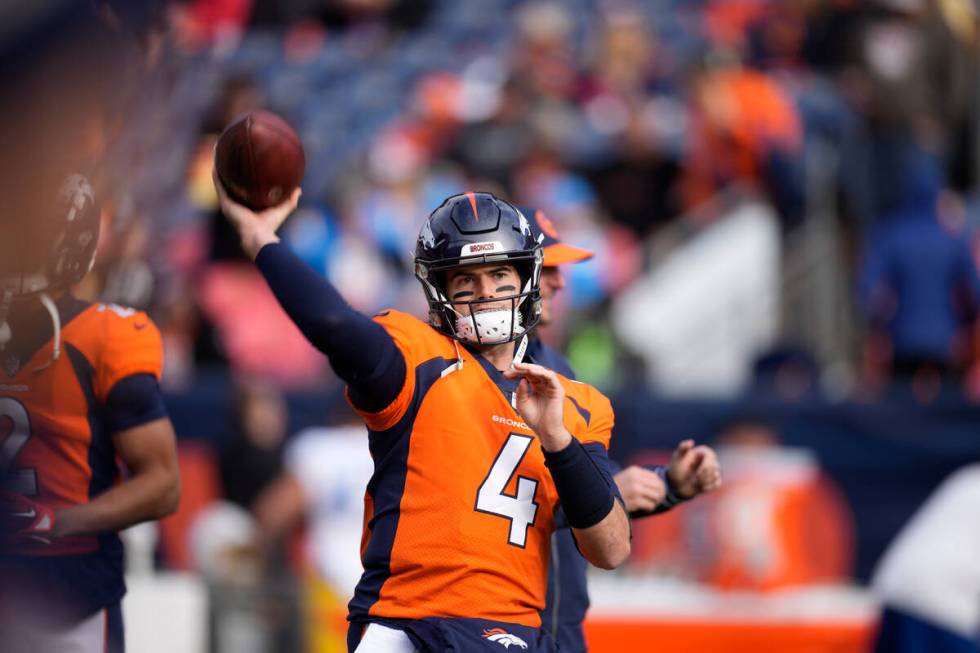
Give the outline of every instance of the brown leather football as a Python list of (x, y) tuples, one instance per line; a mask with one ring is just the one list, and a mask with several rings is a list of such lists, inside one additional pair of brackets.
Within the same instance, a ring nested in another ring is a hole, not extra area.
[(305, 155), (299, 137), (286, 121), (270, 111), (255, 110), (237, 119), (225, 129), (220, 137), (215, 150), (215, 167), (222, 185), (232, 198), (254, 210), (260, 210), (282, 203), (302, 181), (305, 168)]

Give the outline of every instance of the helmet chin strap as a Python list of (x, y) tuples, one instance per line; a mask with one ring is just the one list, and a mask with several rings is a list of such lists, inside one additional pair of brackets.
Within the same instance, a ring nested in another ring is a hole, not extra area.
[(3, 295), (0, 299), (0, 352), (4, 349), (11, 339), (12, 335), (11, 329), (7, 320), (13, 296), (13, 290), (8, 287), (3, 291)]
[[(60, 358), (61, 350), (61, 327), (60, 316), (56, 304), (47, 293), (43, 292), (39, 296), (39, 300), (50, 316), (53, 328), (53, 348), (51, 356), (46, 363), (35, 368), (34, 372), (39, 372), (47, 368)], [(8, 319), (12, 302), (13, 290), (9, 287), (3, 291), (3, 295), (0, 299), (0, 351), (4, 350), (6, 346), (12, 340), (12, 332)]]
[(60, 342), (61, 328), (60, 317), (56, 306), (54, 302), (47, 293), (41, 293), (39, 297), (40, 301), (51, 317), (53, 329), (53, 348), (52, 355), (46, 363), (35, 368), (33, 372), (40, 372), (53, 364), (60, 356)]

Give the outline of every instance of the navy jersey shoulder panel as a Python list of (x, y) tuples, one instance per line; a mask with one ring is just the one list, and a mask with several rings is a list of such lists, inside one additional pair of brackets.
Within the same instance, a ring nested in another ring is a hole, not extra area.
[[(116, 451), (105, 423), (105, 414), (104, 407), (98, 403), (94, 389), (94, 368), (82, 352), (70, 343), (65, 343), (65, 350), (71, 361), (80, 387), (86, 399), (88, 420), (91, 437), (89, 445), (88, 460), (91, 476), (87, 495), (92, 498), (104, 492), (111, 487), (118, 477), (118, 470), (116, 466)], [(123, 576), (123, 549), (121, 541), (115, 532), (99, 534), (99, 552), (103, 557), (106, 572), (104, 582), (107, 586), (116, 585), (121, 589), (120, 597), (124, 591)]]
[(566, 395), (567, 398), (573, 405), (585, 421), (587, 426), (590, 424), (591, 418), (591, 412), (580, 405), (573, 397)]
[(365, 618), (372, 605), (377, 602), (382, 586), (390, 576), (391, 554), (400, 516), (400, 505), (406, 481), (411, 431), (421, 404), (431, 387), (441, 378), (442, 372), (457, 361), (438, 357), (424, 362), (415, 369), (415, 388), (410, 406), (401, 419), (392, 427), (384, 431), (369, 431), (369, 448), (376, 468), (367, 489), (373, 501), (373, 513), (368, 525), (370, 539), (363, 555), (364, 571), (348, 607), (349, 619)]
[(388, 429), (381, 431), (368, 430), (369, 438), (369, 448), (376, 467), (389, 454), (390, 450), (398, 445), (399, 439), (409, 435), (422, 402), (434, 383), (440, 379), (442, 373), (446, 368), (456, 364), (456, 360), (436, 357), (419, 364), (415, 369), (415, 386), (411, 402), (398, 422)]
[(106, 427), (104, 406), (98, 402), (94, 389), (94, 368), (82, 352), (70, 343), (66, 343), (65, 349), (71, 361), (79, 385), (86, 399), (88, 420), (91, 437), (89, 448), (88, 461), (92, 474), (89, 490), (89, 497), (94, 497), (109, 488), (116, 478), (115, 451)]

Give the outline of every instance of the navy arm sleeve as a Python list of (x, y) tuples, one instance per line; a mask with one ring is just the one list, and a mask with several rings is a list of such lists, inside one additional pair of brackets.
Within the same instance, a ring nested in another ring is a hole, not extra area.
[(153, 374), (141, 373), (128, 376), (115, 383), (106, 398), (104, 413), (109, 433), (115, 433), (139, 426), (167, 416), (158, 382)]
[(379, 324), (350, 307), (333, 286), (302, 262), (284, 244), (271, 244), (262, 248), (254, 261), (286, 313), (311, 343), (327, 356), (334, 371), (349, 385), (351, 401), (361, 410), (375, 412), (387, 406), (396, 398), (404, 383), (407, 369), (403, 356), (391, 337)]
[[(597, 476), (590, 481), (589, 486), (574, 488), (572, 494), (563, 495), (559, 491), (559, 499), (563, 502), (569, 499), (574, 500), (586, 500), (600, 495), (599, 487), (596, 483), (600, 477), (614, 499), (626, 510), (626, 505), (613, 478), (613, 463), (610, 459), (605, 447), (597, 442), (591, 442), (582, 446), (593, 466), (598, 472)], [(563, 506), (560, 502), (555, 512), (555, 528), (572, 528)], [(608, 512), (604, 511), (603, 516)], [(546, 455), (546, 459), (550, 456)]]

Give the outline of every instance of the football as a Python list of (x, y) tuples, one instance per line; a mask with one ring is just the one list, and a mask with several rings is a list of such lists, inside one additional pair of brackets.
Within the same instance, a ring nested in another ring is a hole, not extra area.
[(271, 112), (258, 110), (247, 113), (230, 124), (222, 133), (215, 148), (215, 168), (222, 185), (232, 198), (254, 210), (261, 210), (278, 204), (285, 200), (301, 182), (305, 168), (305, 156), (301, 142), (297, 134), (285, 120)]

